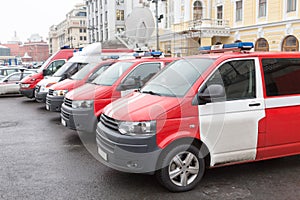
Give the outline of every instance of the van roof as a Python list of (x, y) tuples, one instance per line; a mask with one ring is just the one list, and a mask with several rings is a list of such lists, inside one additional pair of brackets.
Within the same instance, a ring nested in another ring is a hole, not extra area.
[(226, 59), (244, 57), (262, 57), (260, 58), (266, 57), (271, 58), (300, 58), (300, 52), (228, 52), (224, 53), (219, 53), (205, 54), (201, 54), (192, 56), (184, 57), (182, 58), (207, 58), (216, 59), (221, 58)]

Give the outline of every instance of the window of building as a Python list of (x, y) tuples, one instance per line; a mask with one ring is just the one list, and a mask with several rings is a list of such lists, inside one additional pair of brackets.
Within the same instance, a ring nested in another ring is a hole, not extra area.
[(262, 63), (263, 67), (265, 80), (266, 94), (268, 96), (274, 96), (287, 95), (300, 94), (300, 59), (292, 58), (279, 58), (277, 59), (272, 58), (268, 59), (262, 59)]
[(260, 38), (256, 41), (255, 46), (255, 51), (269, 51), (269, 45), (267, 40), (263, 38)]
[(296, 11), (296, 5), (297, 1), (295, 0), (287, 0), (287, 12), (291, 12)]
[(116, 20), (120, 21), (124, 21), (124, 10), (116, 10)]
[(124, 0), (116, 0), (116, 5), (124, 4)]
[(219, 69), (211, 76), (206, 84), (206, 87), (202, 90), (204, 91), (207, 86), (214, 84), (219, 84), (223, 85), (225, 89), (226, 101), (252, 98), (256, 98), (256, 90), (255, 67), (254, 60), (239, 60), (237, 61), (231, 61), (226, 63), (219, 67)]
[(223, 13), (223, 6), (217, 6), (217, 15), (218, 25), (222, 25)]
[(193, 20), (198, 20), (202, 19), (203, 11), (202, 3), (199, 1), (195, 1), (193, 5)]
[(242, 21), (242, 13), (243, 15), (242, 10), (243, 9), (242, 6), (243, 2), (241, 1), (236, 1), (236, 21)]
[(267, 4), (266, 0), (259, 0), (259, 10), (258, 17), (265, 17), (266, 16), (266, 12)]
[(282, 51), (298, 51), (299, 49), (299, 43), (298, 39), (294, 36), (290, 35), (291, 36), (287, 36), (283, 41), (282, 46)]

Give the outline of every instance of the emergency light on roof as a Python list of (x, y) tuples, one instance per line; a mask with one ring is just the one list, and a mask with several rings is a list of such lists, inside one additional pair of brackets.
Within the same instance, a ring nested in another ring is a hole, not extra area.
[(157, 58), (161, 56), (162, 54), (162, 52), (158, 51), (154, 51), (150, 52), (139, 53), (135, 53), (132, 55), (136, 58), (149, 57), (153, 57)]
[(110, 59), (119, 59), (121, 57), (118, 55), (112, 55), (111, 54)]
[(217, 53), (229, 51), (247, 51), (251, 50), (254, 46), (255, 45), (251, 42), (237, 42), (239, 43), (225, 44), (218, 45), (206, 46), (200, 47), (199, 49), (201, 53)]

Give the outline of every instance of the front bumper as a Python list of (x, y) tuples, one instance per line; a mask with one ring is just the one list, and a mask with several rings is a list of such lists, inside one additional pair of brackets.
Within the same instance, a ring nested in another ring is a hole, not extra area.
[(67, 106), (63, 103), (61, 107), (61, 121), (63, 125), (71, 129), (85, 132), (94, 133), (95, 133), (96, 127), (98, 120), (96, 116), (94, 114), (94, 108), (84, 109), (75, 109), (71, 107)]
[(48, 92), (36, 92), (35, 90), (35, 98), (37, 102), (41, 103), (45, 103), (46, 101), (46, 97)]
[(27, 89), (20, 88), (20, 93), (25, 96), (29, 98), (34, 98), (34, 93), (35, 89), (31, 88)]
[(156, 135), (153, 136), (137, 137), (121, 135), (118, 131), (113, 130), (107, 127), (100, 121), (97, 126), (96, 135), (96, 139), (99, 153), (104, 164), (114, 169), (121, 171), (133, 173), (142, 173), (153, 174), (157, 169), (157, 163), (162, 150), (156, 146)]
[(46, 109), (53, 112), (60, 112), (61, 110), (61, 105), (62, 107), (64, 97), (62, 96), (55, 96), (47, 94), (46, 99)]

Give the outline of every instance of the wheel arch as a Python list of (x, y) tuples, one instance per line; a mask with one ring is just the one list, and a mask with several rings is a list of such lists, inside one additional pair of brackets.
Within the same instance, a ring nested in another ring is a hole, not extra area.
[(206, 168), (208, 168), (209, 167), (211, 162), (211, 158), (209, 150), (206, 144), (201, 141), (201, 140), (194, 138), (182, 138), (178, 139), (169, 144), (167, 147), (163, 149), (158, 158), (156, 165), (156, 170), (159, 170), (162, 166), (162, 161), (165, 155), (174, 147), (181, 144), (189, 144), (193, 145), (199, 149), (199, 151), (203, 157), (204, 159)]

